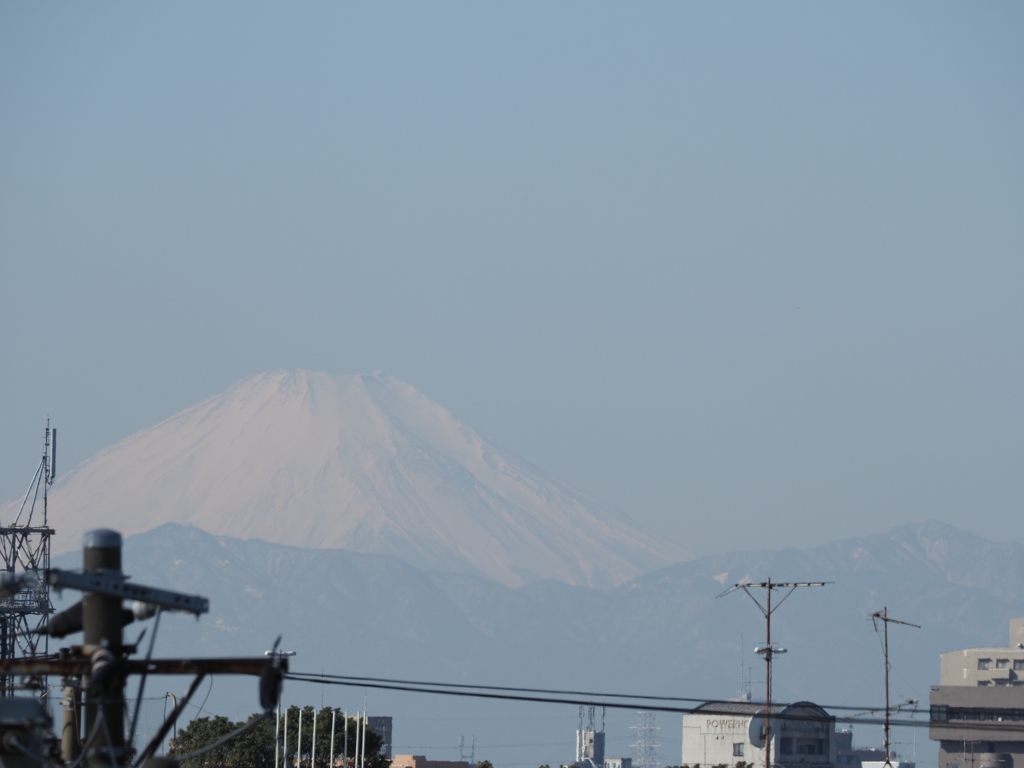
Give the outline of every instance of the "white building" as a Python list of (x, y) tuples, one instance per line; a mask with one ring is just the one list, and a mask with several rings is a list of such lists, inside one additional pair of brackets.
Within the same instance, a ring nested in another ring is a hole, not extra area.
[[(765, 762), (765, 704), (746, 702), (716, 702), (702, 705), (694, 713), (683, 715), (681, 765), (692, 766), (699, 764), (703, 768), (720, 765), (736, 766), (740, 762), (762, 767)], [(771, 705), (770, 765), (776, 766), (813, 768), (813, 766), (835, 766), (835, 718), (820, 707), (810, 702), (800, 702), (790, 705)]]

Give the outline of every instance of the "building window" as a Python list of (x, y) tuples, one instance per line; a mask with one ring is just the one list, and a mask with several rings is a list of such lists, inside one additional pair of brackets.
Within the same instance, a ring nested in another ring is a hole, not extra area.
[(991, 659), (978, 659), (978, 670), (989, 670), (991, 667)]
[(1013, 670), (1024, 670), (1024, 659), (1015, 659), (1013, 662)]
[(1009, 659), (998, 659), (996, 662), (996, 669), (1003, 669), (1008, 668), (1009, 664)]
[(742, 742), (738, 743), (733, 743), (733, 757), (743, 757), (745, 744)]
[(780, 750), (782, 754), (792, 754), (793, 750), (793, 741), (792, 737), (783, 737), (781, 739)]
[(978, 686), (982, 686), (982, 687), (991, 685), (991, 681), (989, 680), (979, 680), (977, 683)]

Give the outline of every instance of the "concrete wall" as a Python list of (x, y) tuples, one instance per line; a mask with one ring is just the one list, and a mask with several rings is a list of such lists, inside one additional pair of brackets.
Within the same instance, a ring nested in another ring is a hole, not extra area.
[(966, 649), (940, 654), (940, 686), (1011, 686), (1024, 687), (1024, 618), (1010, 620), (1009, 643), (1007, 647), (991, 647)]

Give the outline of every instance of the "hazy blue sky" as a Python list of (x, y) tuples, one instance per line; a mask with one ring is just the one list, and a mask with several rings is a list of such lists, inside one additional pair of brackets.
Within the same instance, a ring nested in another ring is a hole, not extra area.
[(901, 521), (935, 516), (989, 537), (1024, 541), (1024, 355), (1024, 5), (1017, 3), (600, 4), (283, 4), (181, 3), (5, 3), (0, 10), (0, 497), (11, 498), (28, 485), (48, 412), (61, 432), (61, 469), (260, 370), (301, 367), (341, 373), (383, 370), (411, 383), (500, 444), (584, 490), (678, 536), (697, 551), (807, 543), (886, 529)]

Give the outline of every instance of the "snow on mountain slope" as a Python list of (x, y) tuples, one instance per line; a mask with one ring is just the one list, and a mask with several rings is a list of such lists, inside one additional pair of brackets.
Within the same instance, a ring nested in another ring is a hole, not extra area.
[[(411, 386), (384, 374), (339, 376), (307, 371), (275, 371), (247, 378), (225, 392), (102, 451), (60, 479), (50, 495), (51, 524), (57, 529), (55, 552), (76, 548), (85, 529), (110, 526), (129, 536), (169, 522), (193, 525), (211, 533), (311, 548), (342, 548), (357, 552), (395, 555), (416, 567), (485, 575), (512, 587), (543, 578), (606, 588), (691, 556), (684, 549), (601, 504), (510, 457)], [(10, 520), (15, 501), (0, 506), (0, 520)]]

